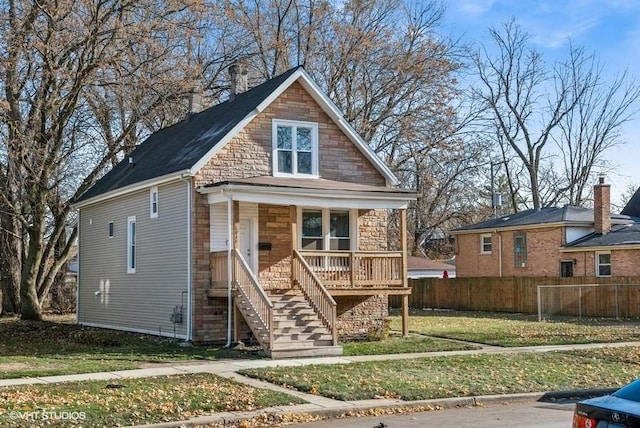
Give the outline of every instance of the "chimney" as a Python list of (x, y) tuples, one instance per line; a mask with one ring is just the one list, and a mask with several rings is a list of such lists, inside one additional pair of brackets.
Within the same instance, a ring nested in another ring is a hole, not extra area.
[(189, 98), (189, 104), (188, 106), (189, 110), (189, 114), (193, 114), (201, 112), (203, 109), (203, 98), (201, 89), (198, 87), (194, 87), (190, 93)]
[(243, 62), (239, 61), (230, 66), (228, 70), (230, 79), (230, 87), (231, 91), (229, 99), (232, 100), (239, 94), (246, 91), (248, 88), (248, 82), (247, 78), (248, 70), (246, 65)]
[(610, 205), (610, 185), (604, 183), (604, 176), (600, 175), (597, 183), (594, 187), (594, 225), (595, 233), (601, 234), (605, 234), (609, 232), (611, 228)]

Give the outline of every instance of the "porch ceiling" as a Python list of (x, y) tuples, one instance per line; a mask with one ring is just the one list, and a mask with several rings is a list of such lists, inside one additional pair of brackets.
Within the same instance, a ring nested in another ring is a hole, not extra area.
[(231, 180), (215, 183), (199, 188), (199, 192), (206, 195), (210, 204), (224, 202), (229, 200), (287, 205), (293, 205), (335, 208), (392, 209), (406, 208), (409, 201), (417, 199), (416, 193), (408, 190), (335, 181), (319, 178), (314, 179), (262, 176), (252, 178)]

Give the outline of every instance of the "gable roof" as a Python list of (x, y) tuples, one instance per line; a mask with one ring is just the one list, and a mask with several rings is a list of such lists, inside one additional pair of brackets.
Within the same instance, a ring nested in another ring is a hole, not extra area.
[(298, 66), (245, 92), (238, 94), (233, 100), (229, 100), (198, 113), (192, 114), (182, 121), (153, 133), (130, 154), (100, 179), (79, 198), (76, 207), (117, 194), (142, 184), (152, 185), (163, 177), (177, 178), (182, 174), (193, 175), (219, 150), (294, 82), (299, 81), (312, 97), (352, 141), (385, 178), (393, 184), (398, 184), (398, 180), (390, 170), (346, 121), (339, 110), (321, 90), (302, 67)]
[[(502, 228), (508, 228), (563, 223), (567, 225), (584, 225), (593, 224), (594, 220), (594, 210), (592, 209), (570, 206), (569, 205), (562, 207), (550, 207), (538, 209), (531, 209), (519, 213), (507, 215), (482, 222), (461, 227), (452, 231), (452, 233), (457, 232), (487, 230)], [(633, 217), (626, 215), (611, 214), (611, 220), (612, 224), (624, 224), (631, 223), (635, 221)]]

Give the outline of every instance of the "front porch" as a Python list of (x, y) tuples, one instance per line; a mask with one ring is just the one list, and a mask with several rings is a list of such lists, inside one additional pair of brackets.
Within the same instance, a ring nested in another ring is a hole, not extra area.
[[(367, 195), (374, 199), (345, 204), (346, 195), (316, 196), (312, 202), (305, 199), (303, 204), (277, 204), (277, 198), (258, 198), (253, 187), (250, 192), (238, 191), (226, 195), (226, 201), (209, 193), (211, 240), (209, 288), (206, 295), (212, 300), (231, 299), (234, 310), (232, 331), (237, 342), (244, 321), (257, 341), (271, 356), (337, 355), (339, 336), (349, 337), (350, 317), (358, 317), (360, 331), (378, 324), (386, 319), (388, 295), (402, 295), (405, 303), (403, 313), (403, 334), (408, 335), (408, 297), (411, 291), (407, 284), (406, 265), (406, 208), (398, 200), (406, 204), (406, 194), (396, 195), (393, 202), (379, 200), (379, 195)], [(400, 233), (397, 251), (387, 251), (387, 212), (390, 208), (399, 210)], [(358, 304), (373, 313), (369, 323)], [(363, 186), (358, 185), (360, 194)]]

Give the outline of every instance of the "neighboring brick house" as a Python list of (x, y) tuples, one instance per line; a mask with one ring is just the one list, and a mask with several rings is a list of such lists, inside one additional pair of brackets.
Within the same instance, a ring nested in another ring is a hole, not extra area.
[(594, 209), (567, 206), (560, 208), (545, 208), (512, 214), (457, 229), (451, 232), (455, 237), (456, 265), (457, 277), (571, 277), (640, 276), (640, 265), (636, 262), (640, 254), (640, 218), (626, 214), (610, 215), (610, 187), (601, 176), (599, 183), (594, 186)]
[[(78, 323), (169, 336), (196, 342), (256, 340), (274, 357), (341, 353), (337, 338), (361, 338), (385, 322), (389, 294), (408, 296), (406, 272), (406, 206), (416, 193), (396, 188), (399, 181), (349, 125), (339, 111), (300, 66), (202, 112), (193, 112), (183, 121), (154, 133), (85, 193), (76, 205), (79, 211), (79, 249)], [(388, 251), (387, 222), (387, 210), (400, 210), (401, 251)], [(408, 312), (404, 311), (404, 331)]]

